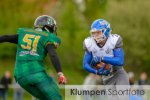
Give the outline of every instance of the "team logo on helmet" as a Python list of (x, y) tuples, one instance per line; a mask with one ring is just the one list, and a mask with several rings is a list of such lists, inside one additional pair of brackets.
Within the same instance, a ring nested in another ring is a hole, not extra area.
[(105, 21), (100, 21), (100, 25), (105, 25), (106, 24)]
[[(100, 19), (95, 20), (93, 23), (92, 23), (90, 32), (93, 38), (97, 41), (102, 41), (106, 39), (107, 37), (108, 39), (108, 35), (109, 37), (111, 30), (110, 25), (106, 20)], [(100, 31), (102, 32), (102, 35), (96, 36), (95, 37), (93, 33), (96, 32)]]

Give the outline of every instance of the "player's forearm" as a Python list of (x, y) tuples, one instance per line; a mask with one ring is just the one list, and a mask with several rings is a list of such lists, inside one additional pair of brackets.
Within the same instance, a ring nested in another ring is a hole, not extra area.
[(103, 61), (109, 64), (116, 66), (123, 66), (124, 62), (121, 58), (117, 57), (105, 57), (103, 58), (104, 60)]
[(92, 73), (96, 74), (97, 72), (95, 69), (91, 68), (91, 66), (89, 64), (85, 63), (84, 65), (84, 69), (89, 72)]
[(51, 56), (51, 60), (53, 64), (56, 71), (58, 72), (62, 72), (62, 70), (61, 66), (60, 61), (57, 55), (56, 55), (52, 57)]
[(124, 62), (124, 56), (123, 49), (121, 48), (117, 48), (119, 49), (116, 49), (113, 51), (114, 55), (114, 57), (103, 57), (103, 61), (106, 63), (108, 63), (115, 66), (123, 66)]
[(87, 71), (91, 73), (97, 74), (96, 73), (98, 72), (93, 68), (91, 67), (90, 62), (92, 58), (92, 55), (90, 53), (86, 52), (84, 56), (83, 64), (83, 68)]
[(18, 34), (14, 34), (16, 35), (6, 35), (0, 36), (0, 43), (7, 42), (13, 43), (17, 44), (18, 42)]
[(49, 44), (49, 46), (48, 44), (46, 48), (51, 59), (52, 63), (54, 67), (57, 72), (62, 72), (61, 64), (58, 56), (56, 52), (55, 47), (53, 44)]

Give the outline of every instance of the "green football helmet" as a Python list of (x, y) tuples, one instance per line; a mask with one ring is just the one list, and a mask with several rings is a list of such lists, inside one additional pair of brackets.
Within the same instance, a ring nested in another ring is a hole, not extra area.
[(34, 23), (34, 28), (41, 28), (42, 30), (54, 33), (56, 33), (56, 28), (57, 30), (56, 26), (56, 22), (53, 17), (46, 15), (42, 15), (38, 17), (37, 17)]

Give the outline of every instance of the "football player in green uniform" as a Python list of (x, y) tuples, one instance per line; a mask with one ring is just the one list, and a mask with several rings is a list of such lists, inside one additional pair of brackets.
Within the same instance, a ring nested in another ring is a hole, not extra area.
[(64, 84), (66, 83), (66, 79), (62, 72), (60, 61), (58, 56), (56, 52), (56, 48), (58, 47), (61, 42), (61, 40), (57, 37), (56, 26), (56, 22), (51, 16), (46, 15), (38, 16), (34, 23), (34, 28), (20, 28), (18, 29), (18, 33), (13, 35), (6, 35), (0, 36), (0, 43), (5, 42), (9, 42), (17, 44), (16, 62), (14, 71), (14, 75), (16, 80), (20, 85), (23, 88), (35, 97), (41, 100), (62, 100), (62, 98), (60, 94), (59, 89), (57, 85), (54, 81), (46, 72), (44, 68), (44, 59), (47, 53), (48, 53), (55, 68), (58, 74), (59, 79), (58, 77), (59, 84)]

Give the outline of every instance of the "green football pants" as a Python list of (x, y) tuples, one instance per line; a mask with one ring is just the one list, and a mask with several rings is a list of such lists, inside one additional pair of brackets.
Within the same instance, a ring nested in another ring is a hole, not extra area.
[(41, 100), (62, 100), (62, 98), (60, 94), (59, 89), (55, 81), (49, 76), (44, 72), (40, 72), (38, 73), (32, 74), (24, 77), (18, 80), (18, 82), (22, 88), (23, 88), (27, 91), (32, 95), (37, 98)]

